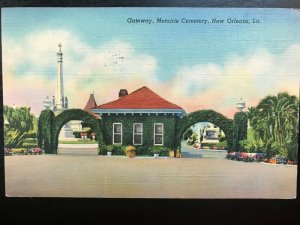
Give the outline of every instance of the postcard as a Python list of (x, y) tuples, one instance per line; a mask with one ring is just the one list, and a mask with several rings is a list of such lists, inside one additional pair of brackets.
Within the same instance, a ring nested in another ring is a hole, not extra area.
[(295, 9), (267, 8), (122, 8), (5, 8), (1, 9), (2, 44), (3, 98), (5, 189), (7, 197), (141, 198), (210, 199), (296, 199), (298, 152), (299, 110), (300, 36), (300, 11)]

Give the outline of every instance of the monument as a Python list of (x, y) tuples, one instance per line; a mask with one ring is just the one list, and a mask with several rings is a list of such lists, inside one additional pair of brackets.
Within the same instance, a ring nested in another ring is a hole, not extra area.
[[(43, 102), (44, 109), (50, 109), (57, 115), (64, 111), (64, 110), (68, 109), (68, 99), (65, 95), (64, 97), (63, 68), (63, 54), (61, 50), (62, 46), (60, 42), (58, 46), (60, 48), (56, 54), (57, 58), (57, 77), (56, 88), (55, 97), (54, 95), (52, 101), (47, 97)], [(66, 140), (75, 139), (75, 134), (74, 136), (73, 131), (70, 124), (75, 121), (70, 121), (62, 127), (59, 137), (60, 140)], [(79, 123), (81, 123), (80, 120)]]

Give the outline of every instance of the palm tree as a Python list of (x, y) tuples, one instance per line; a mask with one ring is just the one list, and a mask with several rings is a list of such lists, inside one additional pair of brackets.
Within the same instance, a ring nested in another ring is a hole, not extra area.
[(253, 110), (252, 114), (257, 114), (252, 117), (252, 124), (254, 129), (257, 134), (265, 143), (271, 141), (275, 144), (278, 149), (280, 154), (287, 157), (287, 146), (296, 132), (298, 132), (299, 110), (299, 101), (296, 96), (291, 96), (284, 92), (279, 94), (276, 96), (268, 96), (260, 101), (257, 107)]

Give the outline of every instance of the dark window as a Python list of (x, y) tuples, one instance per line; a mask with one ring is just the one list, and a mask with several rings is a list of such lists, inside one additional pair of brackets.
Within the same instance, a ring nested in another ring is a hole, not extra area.
[(159, 123), (155, 124), (154, 125), (154, 145), (163, 145), (163, 124)]
[(114, 123), (113, 126), (113, 144), (122, 144), (122, 124), (120, 123)]
[(141, 123), (134, 123), (133, 126), (133, 144), (136, 145), (141, 145), (142, 143), (143, 128), (143, 124)]

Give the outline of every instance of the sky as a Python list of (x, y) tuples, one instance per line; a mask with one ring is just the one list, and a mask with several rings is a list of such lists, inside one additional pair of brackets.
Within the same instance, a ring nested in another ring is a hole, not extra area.
[[(143, 86), (147, 86), (165, 99), (182, 107), (188, 112), (204, 109), (212, 109), (232, 118), (237, 111), (235, 107), (241, 96), (245, 101), (247, 107), (254, 106), (267, 95), (274, 95), (283, 91), (299, 96), (300, 48), (300, 11), (293, 9), (271, 9), (239, 8), (233, 9), (219, 8), (3, 8), (1, 14), (2, 31), (3, 101), (5, 105), (30, 106), (33, 113), (38, 116), (43, 108), (42, 103), (46, 96), (52, 97), (55, 93), (57, 73), (56, 53), (58, 49), (57, 45), (61, 42), (63, 54), (64, 91), (69, 100), (69, 108), (84, 108), (90, 94), (94, 93), (98, 105), (117, 99), (119, 90), (125, 88), (129, 93)], [(180, 21), (178, 23), (157, 23), (157, 18)], [(205, 23), (183, 23), (181, 19), (205, 21), (209, 21)], [(153, 23), (131, 23), (136, 20), (149, 19)], [(232, 23), (236, 20), (249, 20), (249, 23)], [(224, 20), (224, 23), (213, 23), (213, 19)]]

